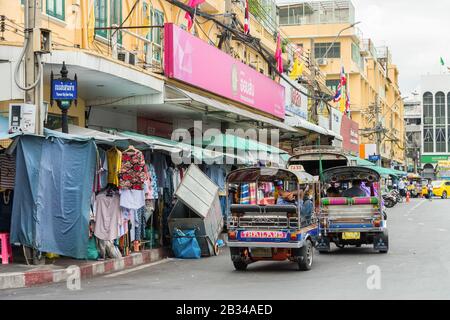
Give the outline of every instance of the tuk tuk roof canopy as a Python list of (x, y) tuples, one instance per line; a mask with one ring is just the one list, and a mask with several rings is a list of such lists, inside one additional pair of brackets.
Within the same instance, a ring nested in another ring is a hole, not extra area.
[(300, 184), (305, 183), (310, 183), (316, 181), (313, 176), (303, 171), (292, 171), (285, 169), (266, 167), (257, 167), (253, 168), (247, 168), (233, 171), (227, 175), (227, 183), (241, 183), (264, 182), (272, 182), (276, 180), (284, 180), (295, 181)]
[(362, 180), (373, 180), (374, 182), (380, 180), (381, 175), (376, 169), (371, 167), (357, 166), (347, 166), (343, 167), (338, 167), (326, 170), (323, 173), (323, 178), (325, 182), (337, 182), (341, 181)]

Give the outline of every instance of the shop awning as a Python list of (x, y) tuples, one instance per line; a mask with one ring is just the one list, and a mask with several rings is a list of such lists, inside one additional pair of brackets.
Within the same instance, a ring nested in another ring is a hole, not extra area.
[[(210, 108), (230, 114), (236, 115), (242, 118), (246, 118), (253, 121), (265, 123), (270, 126), (281, 129), (288, 132), (297, 132), (297, 130), (291, 126), (284, 123), (284, 122), (275, 120), (246, 110), (217, 100), (216, 99), (208, 98), (192, 92), (178, 88), (175, 88), (171, 86), (165, 86), (174, 91), (179, 92), (181, 97), (185, 96), (183, 102), (183, 98), (173, 98), (168, 99), (167, 96), (165, 100), (168, 103), (179, 103), (186, 102), (186, 99), (200, 103)], [(208, 109), (209, 113), (210, 112), (215, 110)]]
[(364, 159), (358, 158), (360, 157), (349, 156), (349, 159), (355, 161), (358, 166), (377, 166), (374, 163)]
[[(244, 151), (247, 156), (253, 157), (254, 161), (251, 161), (256, 163), (259, 160), (263, 160), (267, 161), (276, 162), (279, 164), (284, 165), (290, 157), (286, 151), (280, 149), (255, 140), (245, 138), (234, 135), (224, 134), (220, 134), (222, 135), (215, 136), (210, 139), (204, 139), (202, 143), (204, 147), (210, 147), (219, 148), (225, 150), (237, 150)], [(277, 159), (278, 155), (281, 159)]]
[(350, 160), (354, 160), (358, 166), (362, 166), (369, 167), (375, 170), (381, 175), (386, 177), (389, 176), (395, 176), (399, 177), (404, 176), (408, 173), (390, 168), (386, 168), (378, 166), (371, 162), (367, 160), (362, 159), (358, 157), (349, 156)]
[(287, 124), (293, 127), (308, 131), (317, 133), (319, 134), (333, 137), (341, 141), (343, 141), (343, 137), (340, 135), (331, 130), (322, 127), (312, 123), (298, 116), (294, 115), (295, 116), (286, 116), (286, 121), (285, 119), (286, 124)]
[[(124, 147), (128, 146), (127, 140), (129, 139), (117, 135), (109, 134), (105, 132), (100, 131), (91, 129), (69, 124), (68, 126), (69, 134), (62, 134), (66, 137), (81, 138), (94, 139), (98, 143), (108, 144), (115, 145), (119, 145), (122, 143)], [(61, 133), (62, 129), (58, 129), (54, 131), (53, 130), (53, 134)]]
[[(219, 152), (212, 150), (205, 149), (197, 146), (193, 146), (180, 142), (174, 141), (172, 140), (154, 136), (143, 135), (141, 134), (129, 131), (119, 132), (118, 135), (124, 137), (128, 138), (130, 140), (139, 142), (144, 143), (150, 146), (154, 149), (157, 149), (163, 147), (170, 153), (176, 153), (182, 156), (188, 155), (202, 161), (213, 162), (217, 160), (221, 159), (225, 162), (230, 159), (237, 160), (241, 161), (239, 163), (249, 164), (246, 158), (235, 155)], [(185, 154), (181, 155), (181, 153), (182, 152)]]

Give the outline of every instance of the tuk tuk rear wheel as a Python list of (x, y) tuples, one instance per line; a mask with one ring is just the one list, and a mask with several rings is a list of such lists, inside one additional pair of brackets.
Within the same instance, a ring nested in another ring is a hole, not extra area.
[(314, 250), (312, 242), (308, 239), (305, 244), (300, 250), (300, 255), (298, 261), (298, 266), (300, 271), (306, 271), (311, 270), (313, 261), (313, 252)]
[(245, 271), (247, 269), (248, 265), (247, 263), (241, 260), (239, 261), (233, 261), (233, 264), (236, 270), (239, 271)]
[(442, 195), (442, 199), (447, 199), (447, 193), (445, 190)]

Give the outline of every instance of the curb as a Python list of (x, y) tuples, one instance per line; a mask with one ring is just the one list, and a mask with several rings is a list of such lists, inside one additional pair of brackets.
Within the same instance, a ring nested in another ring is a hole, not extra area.
[(128, 269), (136, 266), (146, 264), (164, 259), (168, 256), (163, 248), (158, 249), (147, 250), (129, 255), (118, 259), (113, 259), (72, 266), (62, 269), (41, 269), (36, 271), (0, 273), (0, 290), (5, 289), (9, 289), (22, 288), (51, 283), (56, 283), (66, 281), (71, 276), (79, 275), (78, 279), (84, 279)]

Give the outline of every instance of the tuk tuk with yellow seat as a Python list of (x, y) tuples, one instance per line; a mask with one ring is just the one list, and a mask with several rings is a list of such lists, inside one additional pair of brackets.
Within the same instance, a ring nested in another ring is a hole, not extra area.
[(318, 233), (318, 225), (316, 216), (320, 200), (320, 184), (318, 180), (304, 171), (301, 166), (292, 166), (289, 170), (285, 169), (260, 167), (235, 170), (228, 174), (226, 183), (230, 205), (229, 211), (230, 215), (227, 225), (228, 231), (227, 245), (230, 247), (231, 259), (236, 270), (246, 270), (249, 264), (259, 261), (282, 261), (289, 260), (296, 263), (299, 270), (310, 270), (312, 266), (314, 247)]

